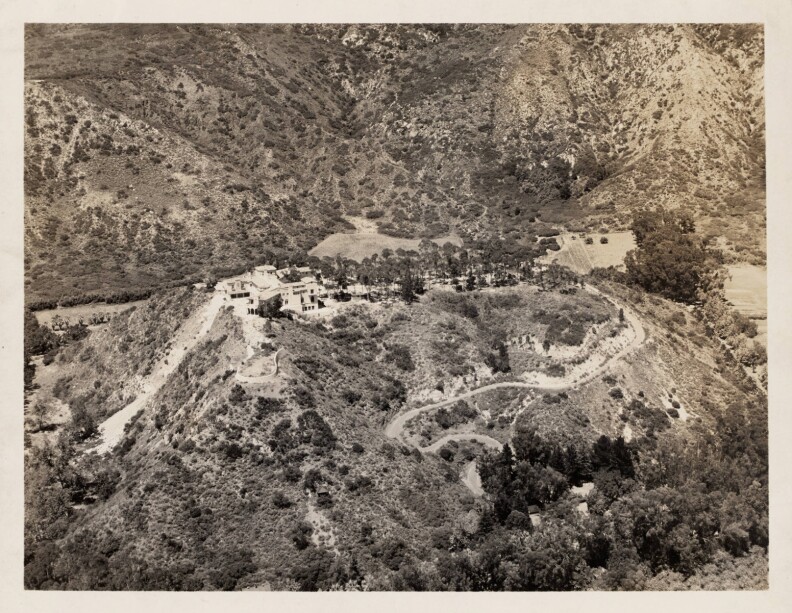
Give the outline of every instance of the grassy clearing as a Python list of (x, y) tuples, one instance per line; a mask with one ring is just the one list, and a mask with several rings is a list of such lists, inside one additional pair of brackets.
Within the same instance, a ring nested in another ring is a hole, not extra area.
[(766, 267), (742, 264), (727, 267), (731, 278), (725, 282), (725, 291), (726, 299), (742, 314), (750, 318), (756, 319), (758, 333), (756, 340), (767, 347), (767, 272)]
[[(606, 268), (610, 266), (623, 269), (624, 258), (627, 252), (636, 247), (632, 232), (612, 232), (608, 233), (591, 233), (583, 235), (576, 233), (563, 233), (557, 239), (561, 247), (559, 251), (550, 253), (543, 259), (547, 263), (555, 261), (559, 264), (568, 267), (579, 274), (585, 274), (597, 267)], [(587, 238), (591, 239), (591, 244), (587, 244)], [(604, 238), (607, 242), (603, 243)]]
[[(340, 256), (357, 261), (361, 261), (365, 258), (380, 253), (386, 248), (395, 251), (399, 249), (418, 251), (421, 239), (414, 239), (398, 238), (374, 232), (361, 232), (357, 233), (336, 233), (330, 235), (309, 251), (309, 255), (315, 256), (320, 258)], [(432, 239), (432, 241), (441, 246), (447, 242), (459, 246), (463, 245), (461, 238), (452, 235), (444, 238)]]
[(87, 321), (92, 314), (106, 314), (115, 315), (134, 307), (140, 308), (146, 303), (146, 299), (120, 304), (94, 303), (83, 305), (76, 305), (72, 307), (63, 307), (52, 309), (37, 311), (34, 313), (40, 325), (44, 325), (51, 326), (54, 317), (59, 316), (64, 320), (73, 324), (79, 322), (81, 318)]

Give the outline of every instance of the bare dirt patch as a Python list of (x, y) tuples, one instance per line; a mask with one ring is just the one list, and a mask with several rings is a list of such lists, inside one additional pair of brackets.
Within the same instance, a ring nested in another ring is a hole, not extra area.
[(477, 463), (474, 461), (470, 461), (465, 467), (461, 475), (461, 481), (471, 492), (474, 496), (479, 497), (483, 496), (484, 492), (482, 485), (480, 476), (478, 472)]
[(311, 538), (315, 546), (324, 546), (335, 551), (336, 545), (336, 537), (331, 523), (321, 511), (311, 502), (308, 503), (308, 511), (305, 517), (306, 521), (310, 523), (313, 528)]

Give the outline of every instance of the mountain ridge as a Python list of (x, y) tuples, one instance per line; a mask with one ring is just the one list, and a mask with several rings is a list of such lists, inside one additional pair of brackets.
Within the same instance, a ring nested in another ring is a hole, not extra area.
[[(764, 132), (761, 26), (569, 26), (547, 25), (499, 26), (129, 26), (110, 39), (104, 26), (33, 26), (26, 31), (26, 257), (29, 295), (33, 300), (127, 286), (152, 286), (209, 275), (213, 267), (241, 268), (256, 262), (264, 251), (299, 257), (328, 234), (349, 227), (343, 216), (368, 214), (386, 235), (409, 238), (436, 237), (455, 231), (470, 244), (496, 239), (530, 248), (542, 224), (624, 229), (634, 209), (657, 205), (691, 208), (705, 234), (719, 240), (729, 259), (758, 262), (764, 259)], [(170, 270), (151, 271), (150, 262), (134, 262), (137, 245), (126, 244), (123, 251), (78, 218), (97, 188), (145, 190), (151, 188), (144, 199), (109, 204), (107, 225), (118, 229), (168, 200), (169, 216), (161, 215), (140, 249), (175, 262)], [(109, 174), (99, 150), (141, 172)], [(187, 233), (213, 248), (193, 262)], [(64, 234), (77, 240), (77, 247), (61, 246)], [(169, 182), (179, 187), (178, 194), (164, 195)], [(82, 265), (81, 280), (68, 267)], [(124, 135), (133, 123), (140, 134)], [(97, 120), (97, 115), (129, 118)]]

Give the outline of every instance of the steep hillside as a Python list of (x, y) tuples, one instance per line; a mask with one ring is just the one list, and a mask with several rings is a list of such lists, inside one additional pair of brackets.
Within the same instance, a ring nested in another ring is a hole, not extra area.
[[(524, 50), (517, 55), (503, 105), (514, 120), (498, 122), (504, 125), (532, 122), (534, 135), (542, 136), (530, 162), (538, 163), (550, 153), (567, 158), (578, 178), (570, 190), (582, 192), (577, 204), (588, 214), (602, 215), (604, 221), (621, 220), (636, 206), (648, 203), (685, 207), (722, 225), (714, 234), (730, 234), (721, 227), (731, 215), (753, 219), (752, 231), (762, 235), (764, 143), (761, 31), (744, 31), (744, 46), (750, 58), (740, 64), (732, 54), (719, 54), (698, 35), (712, 35), (711, 31), (687, 26), (626, 26), (615, 28), (577, 27), (550, 29), (524, 41)], [(747, 235), (739, 242), (762, 248), (761, 238)]]
[[(549, 292), (525, 285), (463, 294), (435, 290), (414, 305), (346, 304), (333, 316), (304, 322), (241, 317), (231, 308), (222, 308), (205, 336), (189, 349), (165, 382), (131, 420), (118, 447), (99, 458), (74, 424), (65, 427), (57, 445), (31, 449), (27, 459), (26, 586), (34, 588), (99, 589), (585, 589), (635, 589), (643, 585), (724, 588), (710, 566), (752, 568), (742, 582), (762, 586), (767, 541), (766, 422), (766, 400), (705, 334), (703, 325), (675, 304), (608, 284), (599, 290), (565, 285)], [(179, 291), (163, 296), (66, 348), (62, 357), (46, 367), (70, 378), (59, 398), (98, 420), (118, 404), (95, 377), (103, 363), (108, 381), (131, 379), (115, 347), (128, 342), (126, 354), (145, 367), (161, 357), (207, 299), (206, 293)], [(422, 451), (411, 436), (390, 432), (397, 415), (439, 400), (449, 401), (424, 422), (430, 441), (443, 433), (448, 441)], [(505, 474), (496, 467), (505, 459), (484, 450), (511, 439), (520, 463)], [(477, 460), (487, 497), (482, 498), (461, 478)], [(460, 404), (453, 400), (492, 382), (524, 388), (485, 392)], [(664, 521), (658, 545), (645, 545), (646, 521)], [(582, 482), (587, 481), (589, 511), (579, 511)], [(542, 524), (526, 515), (534, 504), (542, 504)], [(516, 481), (501, 492), (500, 478), (508, 473)], [(695, 469), (678, 458), (696, 455)]]
[(764, 165), (763, 34), (760, 26), (190, 26), (34, 25), (26, 31), (26, 288), (29, 302), (70, 295), (152, 287), (242, 268), (273, 254), (298, 257), (328, 234), (348, 226), (341, 215), (364, 215), (377, 221), (383, 233), (410, 238), (442, 236), (452, 231), (467, 239), (500, 237), (512, 244), (531, 245), (541, 219), (555, 224), (623, 227), (633, 209), (653, 203), (692, 208), (709, 234), (721, 236), (732, 258), (764, 259)]
[(105, 327), (92, 331), (89, 342), (82, 345), (69, 345), (58, 353), (51, 368), (58, 373), (52, 392), (55, 397), (71, 406), (72, 410), (89, 413), (95, 422), (103, 420), (133, 400), (141, 391), (141, 384), (160, 360), (167, 360), (174, 348), (174, 339), (207, 298), (205, 294), (190, 290), (177, 290), (151, 299), (140, 308), (132, 308), (117, 316)]

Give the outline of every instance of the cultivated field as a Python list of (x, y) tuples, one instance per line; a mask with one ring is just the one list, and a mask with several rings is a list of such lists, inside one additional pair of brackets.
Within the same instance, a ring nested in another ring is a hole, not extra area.
[[(573, 270), (579, 274), (586, 274), (596, 267), (606, 268), (612, 266), (619, 268), (623, 268), (624, 257), (628, 251), (635, 248), (635, 243), (632, 232), (614, 232), (603, 234), (585, 234), (593, 240), (592, 244), (586, 244), (585, 239), (580, 233), (563, 233), (556, 238), (561, 247), (559, 251), (549, 253), (541, 259), (546, 263), (556, 262)], [(599, 241), (605, 236), (608, 242), (604, 244)]]
[[(320, 258), (341, 256), (357, 261), (361, 261), (365, 258), (389, 248), (394, 251), (400, 249), (417, 251), (422, 239), (408, 239), (389, 236), (379, 233), (374, 222), (360, 217), (346, 217), (355, 226), (356, 231), (347, 233), (337, 233), (331, 234), (309, 251), (309, 254)], [(444, 238), (431, 239), (440, 246), (448, 242), (458, 246), (463, 245), (460, 237), (452, 235)]]
[(767, 271), (765, 267), (743, 264), (727, 267), (731, 278), (726, 281), (724, 288), (727, 300), (741, 313), (746, 316), (756, 320), (759, 333), (756, 340), (767, 345)]
[(731, 278), (725, 282), (726, 297), (737, 310), (749, 317), (766, 317), (767, 309), (767, 273), (766, 268), (757, 266), (742, 264), (727, 267)]

